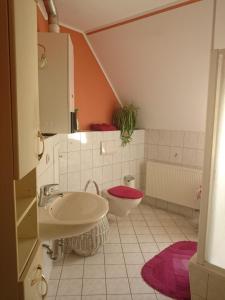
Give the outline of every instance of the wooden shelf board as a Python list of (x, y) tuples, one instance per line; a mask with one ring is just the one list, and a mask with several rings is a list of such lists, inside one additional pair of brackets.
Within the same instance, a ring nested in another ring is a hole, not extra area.
[(18, 198), (16, 202), (16, 206), (17, 220), (17, 226), (19, 225), (25, 216), (32, 206), (36, 200), (36, 197), (28, 197), (26, 198)]
[(38, 239), (34, 237), (35, 238), (19, 238), (18, 241), (18, 270), (19, 276), (21, 275), (32, 252), (36, 244)]

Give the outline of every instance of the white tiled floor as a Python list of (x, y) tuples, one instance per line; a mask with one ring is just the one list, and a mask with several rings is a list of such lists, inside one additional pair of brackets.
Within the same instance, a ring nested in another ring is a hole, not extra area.
[(122, 219), (118, 219), (112, 216), (109, 218), (110, 226), (110, 234), (107, 242), (97, 254), (91, 257), (82, 258), (72, 253), (66, 254), (62, 262), (57, 262), (52, 271), (49, 283), (49, 292), (46, 300), (162, 300), (171, 299), (160, 294), (144, 283), (141, 277), (140, 272), (143, 265), (147, 261), (160, 251), (174, 242), (181, 240), (197, 240), (197, 235), (196, 231), (186, 218), (151, 207), (147, 205), (142, 204), (133, 210), (129, 217)]

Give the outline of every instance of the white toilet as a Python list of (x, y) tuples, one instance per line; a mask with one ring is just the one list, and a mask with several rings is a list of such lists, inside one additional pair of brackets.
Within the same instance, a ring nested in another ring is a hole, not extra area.
[(127, 216), (132, 208), (135, 208), (141, 201), (144, 195), (143, 192), (137, 189), (126, 186), (117, 186), (110, 188), (107, 190), (103, 190), (102, 195), (102, 196), (108, 200), (109, 206), (109, 213), (110, 213), (116, 216), (123, 217)]

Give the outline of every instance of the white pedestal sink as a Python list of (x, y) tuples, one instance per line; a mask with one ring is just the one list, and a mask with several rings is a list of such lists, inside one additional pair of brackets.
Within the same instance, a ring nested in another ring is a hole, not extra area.
[(70, 193), (64, 193), (62, 197), (58, 197), (51, 203), (44, 207), (39, 207), (39, 232), (41, 240), (52, 240), (69, 237), (76, 236), (86, 232), (93, 228), (97, 223), (100, 220), (107, 214), (109, 208), (108, 203), (103, 197), (91, 193), (83, 192), (74, 192)]

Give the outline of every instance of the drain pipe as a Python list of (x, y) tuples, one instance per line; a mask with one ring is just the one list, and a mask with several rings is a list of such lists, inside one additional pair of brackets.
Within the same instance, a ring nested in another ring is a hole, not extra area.
[(42, 244), (42, 247), (46, 249), (47, 251), (47, 253), (50, 259), (55, 261), (61, 258), (64, 254), (64, 239), (56, 239), (58, 240), (54, 240), (52, 244), (52, 248), (47, 244)]
[(54, 32), (58, 33), (60, 32), (60, 28), (58, 19), (58, 15), (56, 7), (54, 0), (43, 0), (48, 16), (48, 26), (49, 32)]

